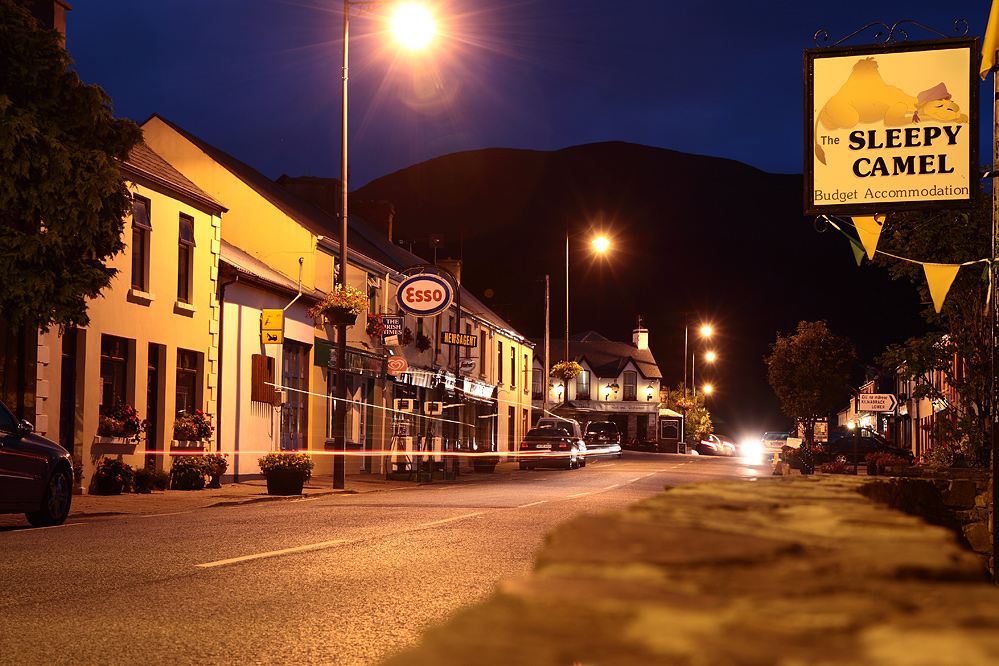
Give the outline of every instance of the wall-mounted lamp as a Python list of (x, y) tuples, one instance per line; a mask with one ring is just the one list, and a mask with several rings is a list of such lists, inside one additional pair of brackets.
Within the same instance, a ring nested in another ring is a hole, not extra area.
[(650, 385), (646, 387), (645, 391), (647, 399), (647, 401), (651, 401), (652, 397), (654, 393), (654, 386)]

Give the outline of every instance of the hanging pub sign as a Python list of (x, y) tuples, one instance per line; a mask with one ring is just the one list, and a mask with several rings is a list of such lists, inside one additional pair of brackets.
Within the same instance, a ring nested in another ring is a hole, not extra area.
[(433, 316), (447, 309), (453, 298), (453, 290), (448, 281), (438, 276), (430, 274), (421, 274), (406, 279), (400, 283), (397, 292), (397, 302), (402, 310), (416, 316)]
[(805, 82), (805, 214), (851, 215), (906, 210), (972, 207), (978, 195), (978, 85), (976, 67), (978, 46), (976, 38), (943, 40), (805, 50), (804, 54)]

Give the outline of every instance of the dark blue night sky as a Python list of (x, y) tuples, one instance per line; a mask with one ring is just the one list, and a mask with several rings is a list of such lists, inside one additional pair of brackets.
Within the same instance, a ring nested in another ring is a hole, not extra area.
[[(968, 21), (968, 36), (983, 36), (990, 3), (949, 3), (936, 0), (748, 3), (724, 0), (708, 3), (673, 3), (660, 0), (437, 0), (441, 37), (418, 58), (400, 54), (386, 33), (380, 8), (350, 22), (350, 189), (412, 164), (455, 151), (495, 147), (549, 150), (598, 141), (617, 140), (734, 159), (773, 173), (802, 172), (802, 50), (814, 47), (813, 35), (824, 28), (833, 42), (871, 22), (915, 21), (953, 37), (956, 19)], [(105, 0), (76, 2), (67, 19), (67, 44), (82, 80), (102, 86), (114, 101), (116, 114), (141, 121), (156, 112), (270, 176), (339, 176), (341, 3), (336, 0), (174, 0), (154, 3)], [(982, 162), (989, 161), (991, 79), (982, 92)], [(917, 26), (908, 27), (910, 41), (939, 37)], [(875, 30), (869, 30), (848, 44), (873, 43)]]

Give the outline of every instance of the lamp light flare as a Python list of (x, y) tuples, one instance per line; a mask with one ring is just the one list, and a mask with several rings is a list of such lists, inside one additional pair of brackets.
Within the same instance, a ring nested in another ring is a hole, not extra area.
[(709, 326), (706, 325), (701, 327), (700, 331), (701, 331), (702, 335), (706, 337), (711, 335), (713, 331), (713, 329)]
[(415, 3), (407, 3), (400, 6), (391, 19), (391, 29), (398, 42), (406, 48), (416, 50), (425, 47), (432, 39), (436, 33), (435, 23), (432, 14), (426, 6)]
[(716, 354), (713, 352), (707, 352), (705, 355), (705, 359), (710, 362), (710, 361), (714, 361), (716, 358)]
[(610, 242), (607, 238), (603, 237), (598, 237), (592, 241), (595, 248), (598, 252), (604, 252), (609, 248)]
[(703, 391), (706, 395), (711, 393), (713, 389), (712, 385), (708, 384), (707, 384), (703, 387)]

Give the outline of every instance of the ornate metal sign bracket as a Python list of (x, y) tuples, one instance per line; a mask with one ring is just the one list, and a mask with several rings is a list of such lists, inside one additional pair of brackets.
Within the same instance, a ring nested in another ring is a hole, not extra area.
[(829, 38), (826, 29), (821, 29), (816, 32), (813, 39), (817, 48), (835, 47), (860, 34), (872, 28), (880, 28), (874, 36), (874, 44), (902, 43), (907, 41), (909, 36), (904, 26), (908, 24), (916, 26), (945, 39), (966, 37), (969, 30), (969, 23), (964, 19), (957, 19), (954, 24), (954, 35), (948, 35), (911, 20), (901, 20), (889, 27), (886, 23), (878, 22), (871, 23), (855, 31), (832, 44), (825, 44)]

